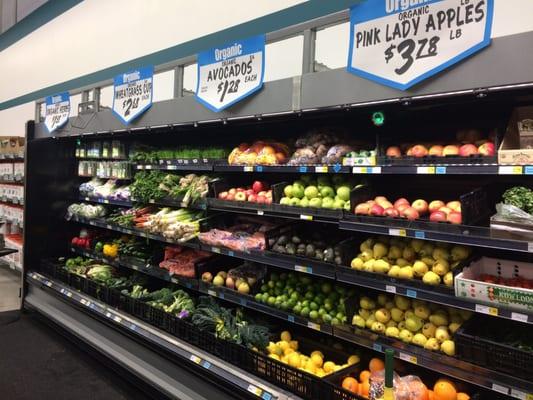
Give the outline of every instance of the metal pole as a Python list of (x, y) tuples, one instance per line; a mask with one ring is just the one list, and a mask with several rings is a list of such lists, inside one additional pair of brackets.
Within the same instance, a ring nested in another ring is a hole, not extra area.
[(303, 74), (310, 73), (314, 72), (315, 56), (316, 34), (316, 29), (306, 29), (303, 33), (304, 37), (303, 48), (302, 73)]
[(101, 88), (97, 87), (93, 89), (93, 96), (94, 108), (94, 112), (99, 112), (100, 108), (100, 89)]
[(174, 98), (178, 98), (183, 96), (183, 89), (184, 71), (184, 67), (180, 65), (174, 68), (174, 92), (173, 96)]

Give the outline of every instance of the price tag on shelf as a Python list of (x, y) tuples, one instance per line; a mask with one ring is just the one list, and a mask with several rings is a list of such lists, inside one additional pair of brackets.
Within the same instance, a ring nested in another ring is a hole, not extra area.
[(234, 252), (232, 251), (228, 251), (228, 256), (233, 257), (234, 257)]
[(171, 283), (178, 284), (180, 283), (178, 279), (174, 277), (171, 278)]
[(153, 66), (149, 66), (134, 70), (118, 75), (114, 79), (114, 93), (112, 109), (113, 113), (126, 125), (146, 111), (152, 105), (153, 87)]
[(379, 343), (374, 343), (373, 346), (373, 350), (380, 352), (384, 351), (382, 349), (382, 345), (378, 344)]
[(253, 172), (254, 168), (253, 170), (253, 166), (244, 166), (243, 168), (243, 172)]
[(80, 301), (80, 303), (86, 306), (87, 305), (87, 301), (83, 298), (81, 298)]
[(425, 232), (423, 231), (415, 231), (415, 238), (421, 239), (425, 239)]
[(103, 203), (105, 204), (109, 204), (109, 200), (107, 199), (103, 199)]
[(407, 289), (406, 291), (406, 295), (407, 297), (416, 298), (417, 296), (417, 292), (415, 290)]
[(301, 214), (300, 217), (301, 221), (302, 220), (312, 221), (313, 220), (313, 216), (311, 215), (307, 215)]
[(533, 166), (524, 166), (523, 169), (523, 173), (526, 175), (532, 175), (533, 173)]
[(259, 35), (246, 39), (233, 41), (199, 53), (197, 57), (198, 63), (198, 70), (196, 94), (196, 100), (211, 110), (217, 112), (226, 108), (261, 89), (263, 85), (264, 69), (265, 35)]
[(241, 298), (240, 301), (241, 306), (246, 306), (247, 304), (247, 300), (245, 298)]
[(478, 304), (476, 304), (475, 307), (475, 311), (481, 313), (493, 316), (498, 316), (498, 309), (496, 308)]
[(255, 167), (256, 172), (263, 172), (263, 166), (259, 165)]
[(114, 315), (113, 318), (114, 321), (118, 323), (121, 323), (122, 322), (122, 318), (116, 315)]
[(201, 365), (206, 369), (209, 369), (211, 365), (208, 361), (203, 361)]
[(417, 174), (435, 174), (435, 167), (433, 166), (420, 166), (422, 167), (417, 167)]
[(498, 174), (503, 175), (521, 175), (523, 171), (523, 167), (521, 166), (499, 166), (498, 170)]
[(302, 173), (307, 173), (307, 166), (300, 166), (298, 169), (299, 172)]
[(89, 197), (85, 197), (84, 200), (86, 201), (90, 201), (90, 198)]
[(492, 390), (493, 390), (500, 393), (507, 395), (509, 394), (509, 388), (505, 386), (494, 383), (492, 385)]
[(52, 287), (52, 282), (48, 281), (46, 281), (44, 282), (46, 286), (51, 287)]
[(65, 293), (67, 297), (71, 298), (72, 297), (72, 293), (70, 291), (66, 291), (66, 293)]
[(533, 251), (533, 242), (528, 242), (528, 252), (532, 253)]
[(405, 361), (415, 364), (417, 364), (417, 357), (413, 355), (405, 354), (407, 353), (400, 352), (399, 354), (399, 358)]
[(106, 312), (106, 314), (105, 314), (107, 318), (111, 318), (111, 316), (112, 316), (110, 312)]
[(199, 364), (203, 361), (202, 360), (201, 358), (197, 356), (192, 354), (190, 357), (190, 360), (197, 364)]
[(328, 167), (326, 166), (316, 166), (315, 169), (315, 173), (327, 173), (328, 171)]
[(352, 173), (355, 174), (367, 174), (368, 172), (368, 168), (366, 167), (353, 167), (352, 169)]
[(386, 285), (386, 287), (385, 288), (387, 292), (392, 293), (396, 293), (396, 287), (392, 285)]
[(129, 327), (131, 330), (135, 331), (137, 330), (137, 326), (134, 324), (130, 324)]
[(389, 235), (394, 236), (398, 236), (405, 237), (407, 234), (405, 229), (396, 229), (390, 228), (389, 231)]
[(220, 254), (221, 252), (221, 250), (219, 248), (215, 247), (211, 247), (211, 250), (212, 252)]
[(295, 265), (294, 268), (295, 271), (311, 274), (313, 273), (312, 267), (301, 266), (299, 265)]
[(292, 323), (294, 323), (295, 320), (293, 315), (288, 315), (287, 320)]
[(70, 114), (70, 97), (68, 92), (64, 92), (56, 95), (46, 97), (45, 106), (45, 118), (44, 123), (48, 133), (52, 133), (52, 132), (66, 124), (69, 118)]
[(435, 173), (438, 174), (446, 174), (447, 172), (447, 167), (443, 166), (437, 166), (435, 170)]
[(320, 325), (312, 322), (308, 322), (307, 325), (307, 327), (315, 330), (320, 331)]
[(152, 169), (152, 165), (146, 165), (145, 164), (144, 169), (149, 170), (150, 170)]
[(207, 292), (210, 296), (217, 297), (218, 297), (217, 292), (213, 290), (210, 290), (210, 288)]
[(259, 397), (261, 397), (263, 392), (260, 388), (254, 385), (250, 384), (247, 389), (249, 392)]
[(511, 389), (511, 394), (510, 392), (511, 397), (522, 400), (524, 400), (528, 399), (527, 395), (525, 392), (512, 388)]
[(515, 312), (512, 312), (511, 315), (511, 319), (516, 321), (525, 322), (527, 323), (528, 321), (528, 315), (523, 314)]
[(167, 168), (165, 169), (170, 170), (177, 170), (177, 166), (175, 165), (169, 165), (165, 167)]
[(262, 210), (257, 210), (257, 215), (261, 215), (260, 216), (264, 215), (264, 211)]

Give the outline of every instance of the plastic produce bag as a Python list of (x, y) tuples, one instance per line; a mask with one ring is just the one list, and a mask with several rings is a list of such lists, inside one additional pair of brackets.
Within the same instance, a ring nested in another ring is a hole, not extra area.
[(498, 203), (496, 206), (497, 213), (495, 217), (497, 220), (504, 221), (514, 222), (524, 224), (533, 225), (533, 215), (530, 214), (515, 206), (508, 204)]
[[(395, 397), (396, 400), (418, 400), (426, 398), (427, 392), (427, 388), (419, 377), (411, 375), (401, 377), (394, 371), (393, 380), (393, 385)], [(370, 385), (369, 396), (370, 400), (375, 400), (382, 399), (384, 394), (384, 385), (385, 375), (384, 370), (372, 373), (370, 380)]]

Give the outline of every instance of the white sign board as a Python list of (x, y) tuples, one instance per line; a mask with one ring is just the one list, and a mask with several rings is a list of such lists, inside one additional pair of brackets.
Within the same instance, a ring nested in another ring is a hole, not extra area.
[(46, 97), (45, 108), (45, 118), (44, 122), (47, 129), (50, 134), (57, 129), (61, 127), (67, 122), (70, 115), (70, 97), (68, 92)]
[(494, 4), (492, 0), (372, 0), (352, 7), (350, 18), (350, 44), (347, 68), (349, 72), (391, 87), (404, 90), (445, 69), (489, 45), (491, 40), (491, 30)]
[(211, 110), (217, 112), (226, 108), (257, 91), (262, 88), (264, 75), (264, 63), (265, 35), (254, 37), (226, 44), (198, 54), (198, 82), (196, 92), (196, 97), (198, 101)]
[(112, 109), (114, 114), (126, 125), (136, 118), (149, 108), (152, 104), (153, 90), (153, 66), (149, 66), (121, 74), (114, 78), (114, 90), (113, 105)]

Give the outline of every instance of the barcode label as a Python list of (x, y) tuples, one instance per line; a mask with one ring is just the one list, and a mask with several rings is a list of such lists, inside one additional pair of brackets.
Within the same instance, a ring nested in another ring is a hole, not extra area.
[(260, 216), (264, 215), (264, 211), (262, 210), (257, 210), (257, 215), (262, 215)]
[(201, 358), (195, 355), (191, 355), (190, 358), (190, 360), (197, 364), (200, 364), (202, 360)]
[(422, 167), (417, 167), (417, 174), (435, 174), (435, 167), (433, 166), (427, 166)]
[(478, 304), (476, 304), (475, 308), (476, 312), (477, 312), (493, 316), (497, 316), (498, 314), (498, 309), (496, 308)]
[(522, 167), (520, 166), (500, 166), (498, 170), (498, 174), (503, 175), (517, 175), (522, 174)]
[(310, 328), (315, 330), (320, 331), (320, 325), (312, 322), (308, 322), (307, 325)]
[(295, 271), (307, 273), (312, 274), (313, 272), (312, 267), (301, 266), (299, 265), (295, 265), (294, 267)]
[(404, 229), (391, 229), (393, 228), (389, 229), (389, 235), (394, 236), (400, 236), (405, 237), (406, 235), (406, 230)]
[(327, 173), (328, 171), (328, 167), (326, 166), (316, 166), (315, 168), (315, 172), (318, 173)]
[(300, 217), (301, 221), (302, 220), (312, 221), (313, 220), (313, 216), (311, 215), (307, 215), (301, 214)]
[(396, 287), (391, 285), (386, 285), (386, 291), (390, 293), (396, 293)]
[(210, 296), (217, 297), (217, 292), (213, 290), (209, 290), (207, 291)]
[(249, 392), (259, 397), (262, 395), (262, 389), (259, 388), (251, 384), (250, 384), (247, 389)]
[(401, 359), (408, 362), (415, 364), (417, 364), (417, 357), (415, 356), (400, 352), (399, 355), (400, 359)]
[(253, 172), (253, 166), (244, 166), (243, 169), (244, 172)]
[(524, 314), (513, 312), (511, 314), (511, 319), (522, 322), (528, 322), (528, 316)]
[(507, 395), (509, 394), (509, 388), (505, 386), (494, 383), (492, 385), (492, 390), (493, 390), (500, 393)]

